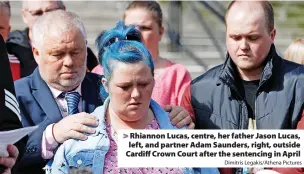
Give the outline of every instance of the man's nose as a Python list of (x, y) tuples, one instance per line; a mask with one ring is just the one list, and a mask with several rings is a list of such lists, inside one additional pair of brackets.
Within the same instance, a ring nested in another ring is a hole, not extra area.
[(241, 41), (240, 39), (240, 49), (245, 50), (249, 48), (249, 46), (247, 41), (244, 37)]
[(71, 55), (70, 54), (66, 54), (64, 58), (64, 66), (68, 66), (68, 67), (72, 66), (74, 62), (73, 63), (73, 59)]

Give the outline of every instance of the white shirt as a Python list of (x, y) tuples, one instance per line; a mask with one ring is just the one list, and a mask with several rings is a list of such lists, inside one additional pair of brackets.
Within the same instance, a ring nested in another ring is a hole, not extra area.
[[(68, 110), (67, 101), (63, 98), (59, 98), (59, 96), (63, 91), (58, 90), (48, 85), (48, 87), (49, 87), (54, 98), (60, 110), (61, 114), (63, 118), (67, 116), (68, 114)], [(81, 98), (80, 96), (80, 100), (78, 104), (78, 108), (79, 112), (82, 112), (83, 111), (82, 104), (82, 96)], [(81, 96), (81, 83), (75, 90), (71, 91), (69, 92), (71, 92), (75, 91), (79, 93), (80, 95)]]

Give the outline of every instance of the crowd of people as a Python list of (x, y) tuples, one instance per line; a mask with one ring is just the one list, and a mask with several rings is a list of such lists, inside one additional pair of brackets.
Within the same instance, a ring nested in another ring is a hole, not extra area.
[[(270, 171), (282, 174), (304, 174), (304, 168), (184, 168), (117, 168), (117, 130), (126, 129), (304, 129), (304, 44), (303, 39), (297, 39), (287, 48), (284, 59), (277, 54), (275, 44), (276, 29), (274, 23), (274, 12), (271, 4), (267, 1), (231, 1), (225, 14), (227, 56), (224, 63), (213, 68), (192, 80), (190, 74), (184, 66), (159, 56), (159, 44), (164, 33), (162, 9), (157, 1), (132, 1), (127, 7), (121, 20), (111, 29), (103, 31), (96, 38), (97, 58), (87, 45), (87, 34), (84, 24), (77, 14), (68, 11), (62, 1), (35, 1), (23, 0), (22, 18), (27, 27), (24, 31), (10, 31), (10, 2), (0, 0), (0, 14), (1, 50), (0, 65), (1, 69), (0, 80), (0, 131), (40, 125), (36, 130), (13, 145), (8, 146), (9, 157), (0, 157), (0, 173), (12, 174), (103, 173), (163, 173), (238, 174), (247, 171), (251, 174), (266, 171)], [(80, 164), (76, 159), (86, 159)]]

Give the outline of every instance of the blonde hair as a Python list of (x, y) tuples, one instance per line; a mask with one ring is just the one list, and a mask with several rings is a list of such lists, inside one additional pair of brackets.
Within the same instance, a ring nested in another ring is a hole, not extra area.
[(294, 40), (292, 44), (289, 46), (285, 52), (285, 59), (304, 65), (304, 40), (303, 38), (299, 38), (295, 40)]

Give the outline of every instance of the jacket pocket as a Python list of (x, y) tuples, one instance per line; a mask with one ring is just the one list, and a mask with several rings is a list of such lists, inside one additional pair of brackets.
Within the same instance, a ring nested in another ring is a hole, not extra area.
[(84, 151), (80, 151), (73, 155), (69, 158), (66, 159), (68, 160), (66, 165), (69, 165), (61, 168), (62, 172), (68, 172), (65, 170), (68, 170), (78, 168), (87, 168), (92, 169), (93, 165), (94, 156), (95, 152), (95, 150), (82, 150)]
[(95, 150), (85, 150), (77, 152), (75, 156), (73, 156), (69, 162), (70, 167), (82, 168), (83, 167), (89, 166), (93, 164), (94, 154)]

